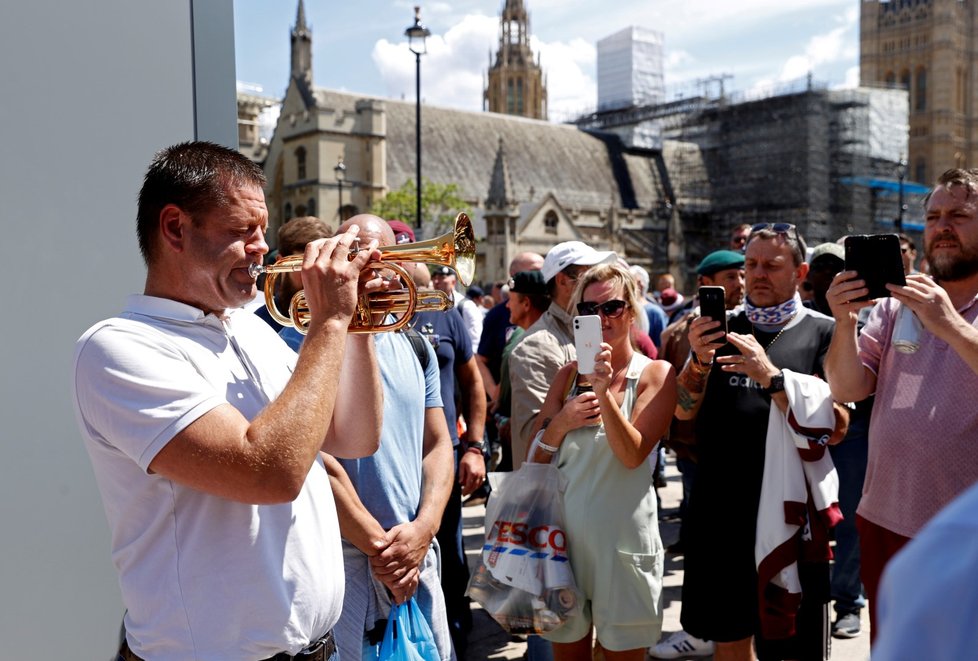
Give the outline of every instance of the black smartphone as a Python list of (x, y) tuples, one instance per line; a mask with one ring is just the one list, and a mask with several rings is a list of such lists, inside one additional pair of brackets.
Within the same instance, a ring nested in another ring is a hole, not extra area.
[(885, 284), (902, 285), (906, 284), (899, 238), (896, 234), (881, 234), (879, 235), (853, 235), (846, 237), (844, 242), (845, 254), (845, 269), (857, 272), (860, 279), (864, 280), (869, 291), (867, 295), (857, 300), (868, 300), (891, 296)]
[[(727, 333), (727, 320), (725, 302), (725, 291), (723, 287), (719, 286), (701, 286), (698, 291), (700, 310), (700, 315), (721, 323), (720, 328), (712, 330), (709, 333), (714, 333), (720, 331)], [(717, 341), (718, 345), (726, 342), (725, 338)]]

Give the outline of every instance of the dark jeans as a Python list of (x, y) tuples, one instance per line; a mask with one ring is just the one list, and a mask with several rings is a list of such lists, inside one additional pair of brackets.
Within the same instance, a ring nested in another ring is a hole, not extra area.
[(679, 508), (680, 523), (679, 538), (680, 544), (685, 544), (687, 513), (689, 499), (692, 493), (698, 467), (696, 462), (686, 457), (677, 457), (676, 462), (677, 467), (681, 474), (681, 480), (683, 489), (683, 493)]
[(856, 527), (856, 510), (860, 500), (867, 466), (868, 446), (868, 416), (854, 414), (847, 435), (841, 443), (829, 448), (839, 479), (839, 505), (844, 518), (834, 529), (836, 544), (831, 579), (831, 596), (835, 601), (834, 610), (838, 614), (858, 613), (866, 604), (860, 577), (860, 557), (859, 536)]
[(460, 660), (464, 658), (467, 645), (467, 635), (472, 626), (472, 616), (468, 598), (465, 593), (470, 576), (462, 542), (461, 487), (457, 480), (461, 446), (456, 446), (454, 450), (455, 472), (452, 491), (436, 536), (441, 548), (441, 583), (445, 599), (450, 631), (457, 656)]

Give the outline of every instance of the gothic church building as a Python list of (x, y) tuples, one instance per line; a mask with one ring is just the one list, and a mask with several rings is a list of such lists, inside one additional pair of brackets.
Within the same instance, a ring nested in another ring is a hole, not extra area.
[[(470, 208), (479, 241), (477, 280), (484, 282), (506, 278), (509, 260), (518, 252), (530, 249), (544, 254), (557, 242), (578, 239), (601, 249), (613, 249), (633, 263), (666, 271), (666, 236), (673, 202), (685, 192), (673, 189), (667, 175), (670, 149), (652, 153), (626, 149), (617, 135), (585, 132), (573, 126), (495, 112), (471, 112), (424, 105), (422, 109), (423, 178), (433, 182), (457, 185)], [(356, 211), (368, 211), (377, 199), (415, 179), (415, 104), (314, 87), (312, 72), (312, 30), (306, 21), (303, 2), (299, 0), (292, 40), (290, 80), (265, 161), (271, 239), (281, 224), (300, 215), (315, 215), (337, 227), (341, 193), (345, 217)], [(502, 17), (500, 47), (490, 84), (517, 79), (513, 62), (521, 62), (524, 114), (546, 115), (546, 99), (540, 68), (529, 50), (528, 19), (521, 0), (507, 0)], [(343, 182), (337, 181), (333, 168), (341, 160), (346, 168)], [(518, 97), (503, 97), (518, 110)], [(496, 87), (507, 92), (511, 85), (506, 82)]]

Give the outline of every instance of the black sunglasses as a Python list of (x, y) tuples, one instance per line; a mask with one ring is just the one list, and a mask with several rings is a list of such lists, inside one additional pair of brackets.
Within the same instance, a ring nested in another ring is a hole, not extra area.
[(597, 315), (600, 311), (606, 318), (613, 319), (620, 317), (623, 313), (627, 305), (626, 301), (616, 299), (607, 301), (603, 303), (587, 302), (581, 302), (577, 304), (577, 310), (580, 315)]
[(764, 230), (770, 230), (778, 234), (784, 235), (793, 234), (796, 239), (798, 238), (797, 228), (794, 224), (786, 223), (759, 223), (752, 226), (750, 233), (751, 235)]
[(799, 263), (804, 262), (805, 260), (804, 250), (802, 250), (802, 241), (795, 225), (790, 223), (759, 223), (752, 226), (748, 240), (743, 249), (745, 253), (747, 245), (756, 233), (762, 231), (769, 230), (783, 236), (787, 239), (793, 237), (795, 243), (794, 250)]

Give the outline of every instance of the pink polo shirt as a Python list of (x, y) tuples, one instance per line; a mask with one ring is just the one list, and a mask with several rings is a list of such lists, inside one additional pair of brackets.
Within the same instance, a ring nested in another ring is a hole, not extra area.
[[(922, 333), (919, 351), (912, 354), (898, 353), (891, 345), (892, 330), (900, 304), (892, 297), (877, 304), (859, 338), (860, 358), (877, 376), (876, 397), (870, 424), (868, 466), (858, 515), (899, 535), (913, 537), (927, 521), (944, 506), (978, 480), (978, 377), (949, 345), (926, 330)], [(977, 297), (957, 311), (973, 326), (978, 326), (978, 301)]]

